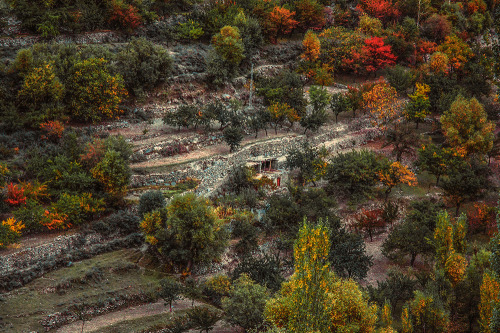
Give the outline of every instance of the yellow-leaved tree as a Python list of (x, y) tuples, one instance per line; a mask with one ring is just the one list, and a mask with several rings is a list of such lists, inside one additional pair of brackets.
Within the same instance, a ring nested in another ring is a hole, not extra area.
[(294, 272), (290, 280), (282, 285), (277, 297), (270, 300), (266, 303), (265, 314), (266, 319), (277, 327), (283, 328), (288, 332), (296, 333), (313, 332), (348, 332), (355, 328), (357, 333), (374, 333), (377, 320), (377, 307), (368, 303), (357, 283), (352, 280), (344, 280), (337, 277), (331, 270), (327, 259), (330, 246), (327, 228), (320, 223), (316, 227), (304, 222), (299, 232), (294, 248), (295, 267)]

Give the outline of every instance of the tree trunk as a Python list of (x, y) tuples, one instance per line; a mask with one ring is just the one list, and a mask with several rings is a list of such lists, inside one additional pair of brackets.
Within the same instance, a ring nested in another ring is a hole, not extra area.
[(436, 186), (438, 186), (440, 178), (440, 174), (439, 174), (435, 177), (437, 177), (436, 182)]
[(82, 324), (81, 333), (83, 333), (84, 327), (84, 322), (85, 322), (82, 318)]
[(420, 128), (419, 127), (419, 121), (417, 121), (416, 124), (416, 129)]
[(414, 262), (415, 262), (417, 254), (413, 253), (412, 252), (411, 257), (410, 264), (412, 268), (414, 266)]

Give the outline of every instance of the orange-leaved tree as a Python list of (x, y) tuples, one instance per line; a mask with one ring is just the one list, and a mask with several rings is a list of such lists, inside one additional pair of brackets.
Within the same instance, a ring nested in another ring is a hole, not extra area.
[(456, 35), (449, 35), (451, 36), (446, 36), (444, 42), (438, 46), (437, 50), (447, 55), (450, 63), (450, 68), (455, 71), (462, 69), (465, 64), (472, 58), (473, 54), (471, 49), (466, 42), (465, 42)]
[(401, 184), (405, 184), (410, 186), (414, 186), (418, 183), (414, 173), (407, 168), (407, 167), (396, 161), (392, 163), (382, 170), (378, 172), (379, 179), (384, 186), (386, 186), (385, 197), (387, 201), (388, 196), (393, 188), (397, 185)]
[(313, 31), (309, 30), (306, 34), (303, 40), (302, 44), (304, 48), (304, 52), (301, 56), (301, 58), (307, 61), (312, 62), (316, 61), (319, 58), (320, 54), (320, 48), (321, 46), (320, 41), (318, 37)]
[(401, 102), (399, 102), (396, 89), (385, 82), (379, 82), (369, 90), (362, 94), (364, 108), (368, 111), (373, 125), (378, 127), (383, 131), (387, 130), (390, 125), (396, 125), (400, 120), (402, 113)]
[(283, 7), (275, 6), (271, 12), (267, 16), (265, 26), (265, 30), (267, 30), (269, 39), (274, 43), (276, 42), (278, 37), (286, 35), (291, 33), (294, 28), (298, 25), (298, 21), (294, 20), (295, 13)]
[(447, 74), (449, 70), (449, 61), (448, 57), (445, 53), (437, 51), (432, 54), (430, 58), (429, 65), (429, 69), (431, 73), (438, 74)]

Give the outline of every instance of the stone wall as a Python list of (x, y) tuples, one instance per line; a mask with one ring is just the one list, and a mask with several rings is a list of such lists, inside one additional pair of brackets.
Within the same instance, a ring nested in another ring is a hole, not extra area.
[[(289, 137), (272, 139), (262, 143), (255, 143), (244, 147), (238, 151), (228, 155), (209, 158), (187, 164), (181, 169), (162, 174), (137, 175), (133, 175), (131, 181), (131, 188), (140, 187), (162, 185), (171, 185), (179, 181), (188, 177), (200, 179), (202, 181), (196, 190), (199, 195), (208, 195), (219, 187), (230, 173), (233, 168), (245, 163), (253, 157), (258, 156), (283, 157), (287, 155), (289, 150), (299, 148), (304, 141), (308, 140), (311, 144), (316, 146), (328, 141), (345, 136), (346, 134), (346, 128), (338, 131), (327, 130), (313, 137), (308, 137), (304, 135), (297, 135)], [(373, 128), (363, 128), (331, 145), (328, 147), (329, 151), (333, 152), (350, 148), (361, 145), (372, 139), (378, 135), (378, 131)]]

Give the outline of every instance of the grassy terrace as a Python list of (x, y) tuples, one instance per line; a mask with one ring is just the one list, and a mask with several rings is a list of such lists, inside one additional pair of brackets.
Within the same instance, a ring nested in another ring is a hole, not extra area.
[(76, 303), (94, 304), (105, 301), (113, 297), (143, 293), (149, 294), (154, 297), (157, 281), (161, 274), (147, 269), (143, 269), (133, 262), (137, 255), (134, 250), (121, 250), (93, 257), (95, 258), (75, 263), (68, 267), (49, 273), (21, 288), (5, 294), (1, 296), (0, 307), (4, 325), (0, 327), (0, 332), (14, 332), (45, 331), (40, 322), (47, 315), (71, 309), (72, 305)]

